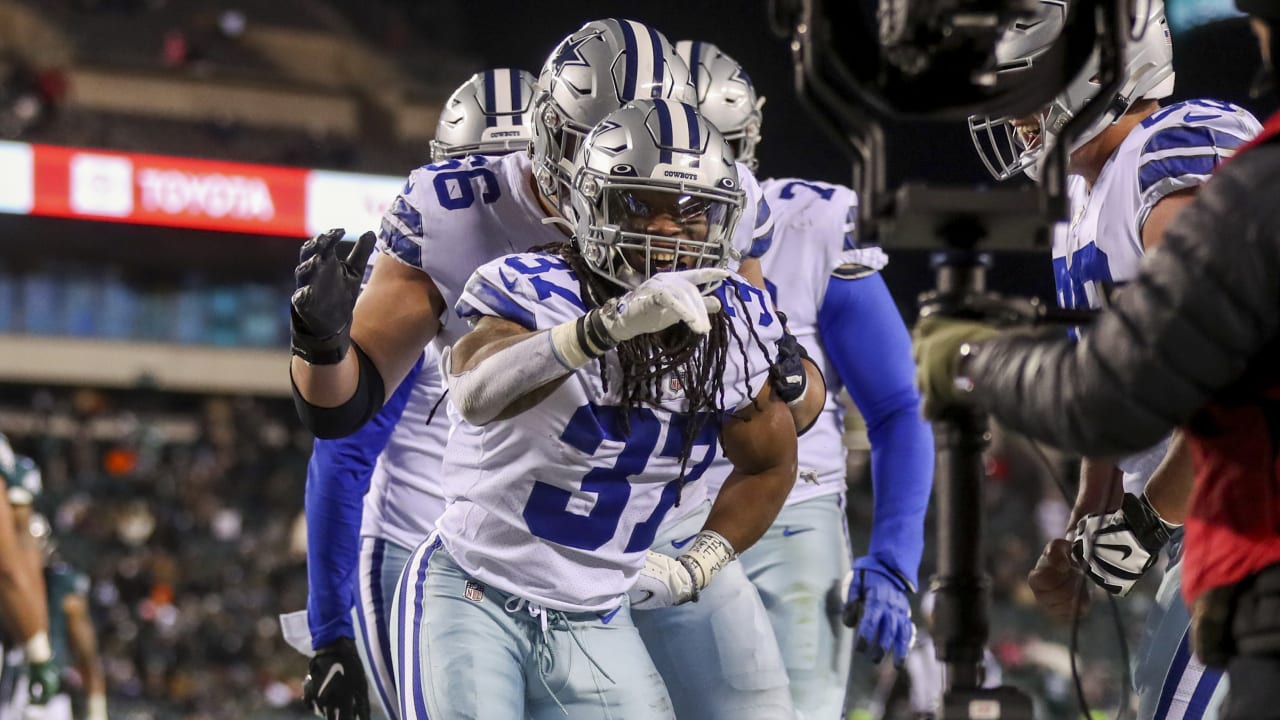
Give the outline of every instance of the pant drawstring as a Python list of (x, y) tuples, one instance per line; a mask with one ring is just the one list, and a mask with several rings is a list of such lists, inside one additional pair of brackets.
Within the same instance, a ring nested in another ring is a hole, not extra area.
[(504, 603), (505, 611), (512, 614), (525, 610), (532, 617), (538, 620), (541, 632), (539, 638), (535, 639), (540, 681), (544, 689), (550, 695), (562, 712), (567, 718), (568, 712), (550, 687), (546, 676), (555, 668), (555, 654), (549, 633), (550, 629), (566, 631), (594, 668), (610, 683), (614, 683), (613, 679), (587, 650), (581, 639), (563, 612), (546, 608), (537, 603), (512, 595)]

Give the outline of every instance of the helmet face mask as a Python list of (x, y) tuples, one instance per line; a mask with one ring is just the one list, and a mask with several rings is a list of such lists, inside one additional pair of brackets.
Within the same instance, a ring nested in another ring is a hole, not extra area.
[(633, 20), (608, 19), (589, 22), (562, 41), (551, 54), (541, 70), (533, 111), (533, 138), (531, 148), (534, 175), (540, 192), (564, 213), (575, 170), (575, 157), (586, 136), (599, 121), (632, 100), (650, 98), (663, 98), (693, 103), (695, 91), (689, 81), (689, 71), (668, 40), (656, 30)]
[[(687, 105), (665, 100), (633, 102), (610, 116), (592, 131), (581, 151), (570, 197), (569, 220), (575, 224), (575, 239), (591, 270), (623, 288), (633, 288), (659, 272), (706, 267), (726, 267), (735, 256), (730, 243), (743, 203), (731, 150), (721, 135)], [(683, 124), (686, 140), (664, 143), (658, 139), (671, 132), (673, 117)]]
[(608, 266), (607, 277), (625, 286), (634, 286), (660, 272), (710, 267), (725, 267), (729, 260), (726, 243), (709, 240), (713, 233), (722, 237), (732, 211), (732, 201), (676, 186), (638, 185), (606, 181), (595, 213), (601, 221), (598, 227), (606, 230), (592, 237), (592, 251), (602, 267)]
[[(996, 180), (1004, 180), (1021, 173), (1038, 181), (1049, 148), (1058, 140), (1063, 127), (1099, 93), (1100, 51), (1096, 48), (1082, 70), (1050, 104), (1035, 116), (1040, 129), (1033, 135), (1028, 133), (1028, 118), (970, 116), (969, 121), (970, 134), (980, 158)], [(1124, 114), (1140, 99), (1161, 99), (1172, 94), (1174, 81), (1172, 46), (1162, 0), (1149, 0), (1147, 17), (1135, 26), (1145, 29), (1141, 39), (1126, 39), (1122, 87), (1103, 114), (1073, 140), (1067, 152), (1074, 152), (1095, 138)], [(996, 50), (1000, 74), (1029, 69), (1056, 39), (1065, 23), (1067, 3), (1062, 0), (1042, 0), (1039, 21), (1011, 28)]]
[(497, 155), (526, 149), (532, 139), (532, 119), (535, 77), (524, 70), (500, 68), (477, 73), (455, 91), (446, 102), (437, 125), (436, 135), (430, 144), (432, 163), (476, 154)]

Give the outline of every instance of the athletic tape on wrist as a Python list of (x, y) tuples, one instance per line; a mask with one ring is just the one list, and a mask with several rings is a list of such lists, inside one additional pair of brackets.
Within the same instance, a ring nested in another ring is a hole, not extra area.
[(696, 536), (688, 550), (677, 559), (689, 570), (698, 591), (704, 589), (715, 575), (738, 556), (729, 541), (715, 531), (703, 530)]
[(25, 658), (28, 664), (32, 664), (48, 662), (52, 659), (52, 653), (51, 644), (47, 632), (39, 631), (24, 643), (24, 648)]

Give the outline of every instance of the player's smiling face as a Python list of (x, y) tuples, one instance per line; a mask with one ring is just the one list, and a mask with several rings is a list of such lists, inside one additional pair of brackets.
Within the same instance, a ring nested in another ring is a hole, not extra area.
[[(644, 249), (628, 248), (621, 251), (629, 266), (638, 270), (648, 269), (648, 275), (679, 269), (688, 269), (707, 264), (706, 259), (700, 257), (701, 243), (706, 241), (712, 216), (725, 211), (724, 203), (702, 197), (665, 190), (623, 190), (610, 195), (610, 219), (625, 231), (650, 235), (647, 269)], [(680, 241), (691, 241), (698, 246), (685, 245)]]

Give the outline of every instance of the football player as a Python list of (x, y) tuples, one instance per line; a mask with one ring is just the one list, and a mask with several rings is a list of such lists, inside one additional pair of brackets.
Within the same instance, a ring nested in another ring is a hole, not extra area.
[[(854, 632), (829, 616), (828, 595), (838, 586), (862, 647), (876, 660), (890, 653), (899, 664), (907, 655), (913, 631), (908, 594), (915, 592), (923, 545), (924, 519), (932, 484), (934, 449), (930, 426), (919, 417), (908, 332), (879, 271), (888, 259), (879, 248), (859, 246), (856, 240), (857, 197), (848, 187), (785, 177), (761, 182), (773, 216), (776, 250), (762, 259), (767, 288), (787, 315), (789, 329), (829, 378), (821, 415), (799, 440), (799, 478), (775, 524), (751, 550), (742, 554), (742, 564), (761, 595), (782, 650), (796, 709), (806, 717), (836, 717), (843, 711)], [(761, 137), (762, 105), (748, 76), (738, 63), (711, 43), (684, 40), (676, 44), (696, 86), (700, 111), (725, 134), (741, 162), (756, 167), (755, 148)], [(871, 444), (875, 510), (868, 554), (853, 562), (845, 521), (845, 455), (842, 412), (836, 397), (841, 386), (846, 387), (866, 421)]]
[[(11, 694), (0, 699), (0, 703), (11, 712), (20, 712), (27, 704), (43, 706), (57, 693), (60, 684), (49, 633), (50, 629), (43, 572), (43, 555), (29, 531), (28, 515), (19, 516), (11, 502), (0, 503), (0, 606), (3, 610), (6, 634), (13, 633), (23, 639), (18, 648), (7, 648), (20, 650), (23, 660), (16, 668), (5, 667), (5, 675), (17, 670), (18, 679), (1, 683)], [(15, 455), (6, 437), (0, 433), (0, 474), (8, 487), (15, 484), (39, 483), (39, 473), (31, 459)]]
[[(28, 713), (48, 720), (72, 720), (72, 702), (62, 678), (71, 666), (75, 668), (86, 696), (86, 720), (108, 720), (105, 676), (97, 648), (97, 637), (89, 612), (88, 602), (89, 578), (55, 556), (48, 521), (34, 510), (34, 504), (43, 487), (40, 470), (31, 458), (18, 456), (13, 471), (5, 474), (8, 502), (13, 512), (16, 532), (23, 540), (28, 560), (39, 568), (45, 586), (52, 662), (47, 670), (58, 679), (58, 686), (39, 713)], [(16, 695), (5, 716), (22, 717), (29, 698)]]
[[(1159, 101), (1173, 93), (1172, 46), (1162, 0), (1151, 0), (1146, 17), (1135, 18), (1134, 35), (1126, 43), (1123, 85), (1103, 115), (1072, 141), (1068, 171), (1070, 222), (1055, 233), (1052, 260), (1059, 303), (1070, 308), (1101, 307), (1113, 292), (1135, 276), (1143, 253), (1159, 245), (1169, 224), (1219, 164), (1261, 130), (1249, 112), (1223, 101), (1196, 99), (1161, 107)], [(1164, 551), (1169, 564), (1146, 624), (1133, 679), (1139, 698), (1139, 720), (1215, 717), (1227, 689), (1220, 672), (1205, 669), (1188, 649), (1189, 614), (1180, 598), (1180, 529), (1192, 483), (1189, 455), (1178, 436), (1140, 455), (1123, 459), (1087, 458), (1082, 462), (1081, 484), (1066, 538), (1050, 542), (1028, 580), (1040, 601), (1053, 614), (1068, 617), (1077, 611), (1074, 560), (1094, 582), (1114, 595), (1125, 595)], [(1062, 126), (1099, 92), (1097, 55), (1073, 82), (1041, 112), (1026, 118), (970, 118), (971, 132), (980, 155), (997, 180), (1023, 173), (1036, 180)], [(1041, 22), (1009, 31), (997, 52), (1004, 72), (1017, 72), (1034, 64), (1065, 24), (1066, 2), (1043, 0)]]
[[(444, 412), (437, 412), (444, 390), (438, 369), (439, 353), (427, 344), (422, 357), (375, 418), (350, 437), (333, 440), (316, 439), (308, 469), (306, 496), (309, 590), (307, 616), (311, 647), (314, 653), (303, 697), (322, 717), (369, 717), (367, 682), (361, 664), (368, 669), (377, 700), (388, 718), (399, 719), (399, 703), (392, 670), (388, 617), (395, 586), (412, 550), (432, 531), (444, 504), (439, 471), (449, 424)], [(491, 157), (526, 150), (531, 139), (534, 76), (525, 70), (500, 68), (477, 73), (455, 91), (445, 103), (431, 147), (432, 163), (447, 163), (473, 154)], [(350, 609), (356, 607), (355, 623)]]
[[(354, 256), (341, 265), (333, 253), (337, 235), (324, 236), (308, 244), (299, 271), (300, 291), (295, 297), (295, 352), (332, 363), (345, 352), (348, 328), (369, 328), (371, 346), (395, 345), (396, 354), (403, 350), (403, 327), (429, 340), (439, 330), (441, 346), (452, 343), (461, 332), (444, 308), (451, 306), (471, 272), (486, 261), (513, 251), (567, 239), (557, 220), (570, 155), (593, 124), (630, 98), (658, 96), (693, 99), (686, 69), (662, 34), (633, 21), (606, 20), (590, 22), (564, 40), (550, 56), (540, 75), (541, 93), (534, 99), (532, 126), (536, 135), (531, 154), (514, 153), (498, 159), (482, 156), (456, 157), (416, 170), (384, 219), (379, 254), (393, 256), (377, 264), (352, 323), (343, 318), (336, 336), (319, 325), (349, 315), (363, 260)], [(735, 231), (733, 253), (744, 260), (767, 250), (772, 226), (753, 179), (747, 172), (742, 183), (751, 203)], [(303, 416), (320, 415), (335, 423), (335, 412), (351, 422), (342, 430), (347, 433), (373, 407), (326, 410), (311, 406), (304, 392), (297, 397)], [(361, 348), (356, 355), (365, 365), (364, 382), (381, 382), (382, 375)], [(303, 365), (300, 374), (341, 375), (341, 368)], [(320, 666), (311, 673), (318, 687), (331, 670)], [(382, 391), (365, 388), (369, 402), (381, 402)], [(312, 426), (321, 435), (340, 435), (336, 428)], [(323, 358), (313, 353), (326, 347), (336, 351)], [(759, 263), (747, 259), (743, 271), (751, 275), (750, 267)], [(387, 503), (388, 512), (400, 512), (398, 503)], [(391, 576), (384, 552), (383, 577)], [(324, 614), (339, 619), (340, 607)], [(342, 534), (352, 537), (353, 519)], [(328, 578), (344, 576), (327, 569)], [(332, 304), (345, 295), (345, 305)], [(343, 695), (339, 684), (330, 686)]]
[[(510, 255), (481, 266), (466, 284), (456, 309), (474, 327), (442, 357), (454, 424), (443, 469), (456, 489), (430, 538), (407, 565), (396, 600), (398, 669), (407, 717), (674, 718), (665, 688), (633, 624), (628, 599), (668, 606), (698, 599), (768, 527), (794, 481), (795, 431), (790, 411), (769, 384), (769, 348), (780, 337), (781, 323), (765, 294), (725, 268), (744, 195), (728, 143), (689, 104), (657, 99), (636, 101), (609, 115), (583, 140), (567, 201), (574, 238), (533, 253)], [(721, 445), (735, 466), (708, 517), (678, 558), (649, 551), (662, 518), (698, 481)]]

